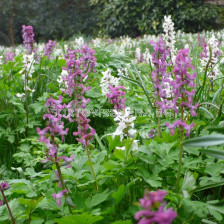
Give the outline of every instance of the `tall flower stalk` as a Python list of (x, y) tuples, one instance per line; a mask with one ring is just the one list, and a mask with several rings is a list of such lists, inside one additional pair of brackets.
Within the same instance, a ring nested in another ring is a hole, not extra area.
[[(71, 117), (71, 113), (68, 113), (68, 115), (63, 115), (59, 112), (64, 109), (68, 109), (68, 110), (72, 107), (72, 103), (67, 104), (62, 104), (63, 99), (60, 95), (58, 101), (50, 97), (47, 101), (45, 105), (47, 107), (48, 113), (43, 116), (43, 120), (47, 120), (47, 126), (43, 129), (37, 128), (37, 132), (40, 136), (39, 141), (44, 143), (47, 149), (46, 152), (46, 159), (41, 163), (45, 163), (49, 161), (55, 165), (56, 169), (55, 173), (58, 180), (58, 186), (62, 189), (59, 193), (51, 195), (56, 199), (56, 203), (60, 206), (62, 202), (61, 199), (63, 196), (66, 198), (69, 192), (64, 181), (61, 170), (61, 165), (66, 165), (66, 168), (71, 168), (70, 164), (73, 160), (74, 156), (68, 157), (59, 155), (58, 146), (54, 138), (58, 135), (63, 143), (65, 135), (67, 135), (69, 129), (64, 127), (64, 123), (62, 120), (62, 118), (68, 119), (71, 123), (73, 120)], [(72, 212), (69, 206), (71, 214)]]
[[(13, 224), (15, 224), (15, 221), (11, 210), (6, 197), (4, 193), (4, 189), (5, 191), (6, 189), (10, 188), (10, 185), (8, 183), (4, 182), (3, 181), (0, 185), (0, 190), (3, 197), (3, 198), (8, 210)], [(0, 207), (3, 203), (3, 201), (0, 201)]]
[(81, 142), (85, 149), (87, 153), (88, 158), (92, 174), (94, 178), (95, 182), (95, 186), (98, 191), (99, 185), (97, 179), (93, 166), (89, 152), (89, 143), (95, 134), (95, 130), (88, 125), (90, 121), (87, 117), (87, 113), (83, 110), (87, 107), (86, 106), (90, 101), (90, 99), (86, 99), (84, 95), (90, 88), (89, 86), (84, 86), (85, 82), (88, 77), (88, 73), (92, 70), (95, 70), (95, 65), (96, 59), (94, 55), (95, 51), (91, 49), (86, 45), (82, 45), (81, 49), (73, 50), (69, 50), (65, 56), (66, 67), (62, 69), (68, 74), (61, 78), (64, 80), (66, 88), (63, 92), (68, 95), (72, 98), (72, 102), (74, 106), (76, 114), (76, 121), (78, 125), (78, 131), (73, 133), (74, 136), (79, 136), (79, 138), (77, 137), (77, 141)]
[[(33, 46), (34, 42), (34, 38), (33, 27), (31, 26), (27, 26), (23, 25), (22, 28), (22, 35), (24, 48), (28, 51), (26, 55), (23, 56), (24, 59), (23, 64), (24, 62), (24, 67), (22, 71), (19, 73), (23, 74), (24, 82), (25, 99), (26, 111), (26, 121), (28, 126), (29, 121), (29, 117), (28, 98), (28, 94), (29, 90), (32, 94), (34, 90), (32, 91), (28, 86), (28, 79), (31, 75), (32, 78), (32, 74), (34, 71), (33, 65), (34, 59), (34, 53), (32, 52), (36, 52), (36, 51)], [(28, 129), (26, 126), (26, 138), (28, 135)]]
[(161, 119), (160, 121), (161, 114), (165, 114), (166, 110), (168, 109), (169, 103), (170, 91), (171, 75), (172, 74), (167, 72), (167, 67), (171, 64), (167, 62), (167, 61), (170, 51), (166, 50), (166, 46), (161, 37), (159, 41), (155, 43), (151, 42), (150, 44), (154, 47), (154, 51), (152, 55), (152, 62), (155, 66), (155, 70), (153, 70), (151, 75), (152, 79), (154, 85), (153, 86), (157, 99), (155, 103), (157, 107), (158, 127), (158, 136), (161, 137)]
[(176, 128), (179, 128), (180, 142), (180, 146), (178, 166), (178, 170), (176, 186), (176, 191), (180, 190), (179, 189), (179, 185), (181, 173), (182, 160), (183, 148), (183, 135), (184, 129), (186, 132), (186, 137), (190, 137), (190, 131), (194, 128), (194, 123), (188, 125), (184, 118), (184, 113), (190, 111), (191, 116), (197, 116), (196, 111), (198, 104), (193, 105), (193, 97), (195, 93), (195, 83), (194, 81), (196, 77), (196, 73), (193, 73), (191, 76), (188, 72), (189, 69), (192, 70), (195, 68), (191, 65), (191, 60), (189, 56), (189, 49), (182, 49), (178, 51), (173, 70), (174, 75), (175, 79), (171, 82), (173, 86), (173, 90), (172, 92), (174, 96), (172, 108), (178, 114), (180, 111), (180, 120), (175, 121), (173, 124), (165, 123), (170, 130), (172, 136), (174, 133)]
[(167, 48), (168, 46), (170, 58), (171, 59), (171, 63), (173, 64), (175, 60), (176, 51), (175, 46), (175, 42), (176, 42), (175, 38), (174, 23), (173, 23), (170, 15), (168, 16), (164, 16), (163, 30), (164, 32), (163, 36), (163, 40), (165, 41)]

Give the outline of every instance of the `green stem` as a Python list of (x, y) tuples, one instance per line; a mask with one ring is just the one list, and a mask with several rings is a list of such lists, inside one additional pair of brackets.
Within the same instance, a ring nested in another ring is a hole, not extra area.
[[(159, 112), (160, 108), (158, 105), (158, 112), (157, 110), (158, 114), (157, 112), (158, 122), (158, 136), (160, 139), (161, 135), (161, 125), (160, 114), (160, 110)], [(157, 97), (158, 103), (160, 101), (159, 92), (158, 88), (157, 90)]]
[(28, 129), (29, 117), (28, 102), (27, 86), (27, 71), (25, 74), (25, 84), (24, 82), (25, 88), (25, 99), (26, 103), (25, 101), (26, 105), (26, 121), (27, 125), (25, 130), (26, 138), (28, 137)]
[[(181, 126), (179, 130), (180, 130), (180, 149), (179, 154), (178, 169), (177, 180), (175, 190), (175, 192), (178, 192), (179, 188), (179, 184), (181, 175), (182, 162), (183, 146), (183, 127)], [(184, 107), (182, 104), (181, 108), (181, 122), (185, 121), (184, 120), (184, 108), (182, 107)], [(182, 92), (182, 103), (184, 102), (184, 95)]]
[(99, 185), (94, 171), (91, 159), (89, 152), (88, 146), (86, 143), (86, 148), (85, 146), (87, 154), (90, 166), (93, 176), (95, 180), (95, 187), (98, 192), (99, 186)]

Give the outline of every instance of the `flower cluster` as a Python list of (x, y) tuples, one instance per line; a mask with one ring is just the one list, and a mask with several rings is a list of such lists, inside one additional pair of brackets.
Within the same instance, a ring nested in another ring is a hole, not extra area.
[[(88, 74), (90, 71), (95, 69), (95, 65), (96, 59), (94, 55), (95, 51), (91, 49), (86, 45), (83, 45), (80, 50), (72, 50), (74, 51), (68, 50), (68, 55), (65, 55), (66, 61), (66, 67), (62, 69), (67, 72), (65, 76), (61, 78), (65, 81), (66, 88), (63, 92), (67, 94), (71, 97), (75, 97), (76, 98), (72, 101), (74, 105), (75, 109), (85, 109), (88, 102), (90, 102), (90, 99), (86, 99), (84, 95), (91, 87), (85, 87), (83, 84), (88, 76)], [(78, 131), (72, 134), (76, 136), (78, 135), (81, 137), (76, 139), (84, 145), (88, 146), (90, 141), (95, 133), (95, 129), (91, 129), (89, 133), (88, 131), (90, 127), (88, 122), (91, 121), (87, 118), (86, 113), (76, 113), (76, 121), (78, 124)]]
[(50, 59), (51, 59), (51, 55), (53, 51), (55, 46), (56, 46), (56, 41), (49, 40), (47, 44), (45, 46), (44, 52), (44, 56), (46, 56)]
[(129, 107), (128, 107), (123, 110), (119, 111), (114, 110), (114, 112), (116, 116), (114, 119), (114, 120), (117, 124), (117, 128), (115, 132), (114, 131), (113, 136), (117, 136), (116, 135), (120, 136), (120, 140), (122, 141), (124, 136), (127, 137), (134, 137), (136, 133), (136, 130), (132, 128), (134, 128), (134, 124), (133, 122), (136, 118), (136, 117), (131, 115), (131, 111)]
[[(29, 81), (32, 77), (32, 75), (35, 71), (34, 65), (35, 61), (34, 57), (34, 53), (30, 54), (24, 54), (23, 57), (23, 68), (20, 72), (21, 75), (22, 73), (22, 77), (24, 80), (24, 82), (26, 82), (24, 86), (24, 90), (28, 92), (32, 95), (35, 90), (33, 89), (29, 89), (31, 88), (27, 85), (29, 85)], [(23, 96), (19, 94), (17, 96), (19, 97)]]
[(136, 58), (138, 63), (141, 63), (143, 60), (143, 54), (141, 53), (141, 49), (138, 47), (137, 46), (135, 53), (135, 58)]
[(81, 48), (83, 46), (85, 42), (83, 37), (80, 37), (75, 39), (75, 43), (78, 48)]
[(14, 56), (15, 54), (11, 52), (6, 52), (5, 55), (5, 61), (13, 61), (14, 60)]
[(65, 77), (63, 79), (66, 84), (67, 88), (64, 92), (65, 93), (72, 97), (72, 95), (76, 93), (78, 87), (81, 88), (81, 95), (83, 96), (85, 92), (89, 90), (91, 88), (89, 87), (85, 88), (83, 84), (82, 84), (87, 78), (90, 71), (95, 69), (96, 59), (94, 55), (95, 51), (91, 49), (86, 45), (83, 45), (81, 49), (75, 50), (68, 50), (68, 52), (65, 56), (66, 63), (66, 67), (62, 69), (67, 71), (68, 75)]
[[(199, 104), (198, 103), (194, 105), (193, 104), (193, 97), (195, 93), (195, 83), (194, 81), (196, 77), (196, 73), (193, 73), (191, 76), (188, 72), (188, 68), (189, 69), (193, 70), (194, 68), (191, 64), (191, 60), (189, 56), (189, 49), (182, 49), (178, 51), (178, 54), (175, 61), (175, 65), (173, 69), (173, 72), (175, 76), (175, 80), (173, 82), (172, 80), (173, 90), (172, 92), (174, 96), (171, 107), (175, 112), (175, 113), (179, 113), (178, 108), (182, 108), (184, 110), (190, 110), (191, 115), (193, 116), (197, 116), (196, 111), (197, 108)], [(189, 125), (188, 126), (184, 120), (178, 120), (180, 121), (176, 121), (171, 125), (166, 122), (167, 127), (171, 130), (171, 136), (174, 132), (176, 127), (183, 127), (186, 131), (186, 137), (189, 137), (190, 131), (194, 126), (194, 124)], [(180, 101), (181, 98), (181, 103)]]
[(165, 34), (163, 34), (163, 38), (165, 42), (167, 47), (168, 47), (170, 51), (171, 61), (174, 62), (175, 60), (176, 51), (175, 46), (175, 38), (174, 23), (173, 23), (170, 15), (168, 16), (164, 16), (163, 31), (164, 29)]
[(156, 103), (160, 108), (163, 114), (165, 114), (166, 108), (167, 110), (170, 106), (170, 101), (171, 100), (167, 99), (171, 97), (171, 86), (172, 80), (171, 73), (167, 73), (167, 67), (171, 64), (167, 62), (167, 59), (169, 55), (169, 50), (170, 49), (166, 50), (166, 46), (161, 37), (157, 43), (150, 42), (154, 49), (152, 56), (152, 63), (154, 64), (155, 68), (152, 73), (151, 75), (152, 79), (154, 85), (153, 86), (155, 91), (155, 95), (157, 95), (157, 99)]
[[(45, 105), (46, 106), (49, 113), (45, 114), (43, 117), (44, 120), (48, 119), (47, 123), (47, 127), (43, 129), (37, 128), (37, 132), (40, 136), (39, 141), (45, 143), (47, 150), (46, 159), (41, 163), (45, 163), (49, 161), (50, 161), (55, 164), (56, 164), (57, 169), (55, 172), (56, 176), (58, 180), (58, 185), (63, 189), (58, 194), (54, 194), (52, 195), (56, 200), (57, 203), (60, 207), (61, 203), (61, 199), (63, 195), (67, 195), (69, 191), (65, 188), (65, 184), (62, 178), (60, 168), (60, 164), (64, 163), (64, 164), (68, 168), (72, 168), (71, 167), (70, 163), (73, 161), (74, 155), (70, 157), (63, 156), (59, 156), (58, 148), (56, 143), (55, 142), (55, 136), (60, 136), (63, 143), (64, 139), (64, 136), (67, 135), (69, 129), (68, 128), (64, 129), (64, 123), (62, 120), (62, 118), (68, 119), (71, 123), (73, 120), (71, 117), (71, 113), (68, 113), (68, 115), (64, 115), (60, 114), (60, 110), (67, 108), (68, 109), (72, 108), (72, 103), (67, 104), (62, 104), (62, 100), (64, 99), (60, 95), (58, 100), (56, 100), (50, 97), (47, 101)], [(52, 114), (51, 111), (55, 111), (57, 113)]]
[(121, 97), (124, 96), (125, 96), (125, 92), (121, 90), (126, 88), (123, 86), (116, 86), (114, 87), (110, 85), (109, 87), (110, 91), (107, 95), (107, 96), (110, 100), (110, 102), (114, 107), (115, 110), (125, 109), (125, 103), (126, 99)]
[(101, 88), (103, 96), (104, 95), (105, 95), (109, 93), (110, 92), (109, 87), (110, 86), (118, 86), (120, 79), (121, 78), (117, 78), (111, 75), (111, 71), (112, 73), (111, 69), (108, 68), (105, 72), (102, 72), (103, 76), (100, 83)]
[(150, 53), (148, 48), (146, 48), (144, 53), (143, 54), (143, 59), (145, 63), (152, 65), (152, 55)]
[(90, 119), (88, 119), (85, 113), (78, 113), (76, 120), (76, 121), (79, 125), (78, 127), (78, 131), (73, 133), (74, 136), (80, 136), (80, 138), (77, 138), (77, 141), (81, 142), (84, 146), (88, 146), (89, 145), (89, 141), (92, 140), (93, 137), (95, 133), (95, 130), (93, 129), (90, 130), (88, 134), (88, 132), (90, 125), (89, 126)]
[(171, 208), (167, 210), (165, 210), (165, 208), (166, 204), (162, 202), (167, 193), (166, 191), (157, 190), (156, 192), (146, 192), (144, 196), (144, 198), (140, 199), (140, 203), (144, 210), (140, 211), (138, 211), (135, 215), (135, 219), (137, 220), (141, 220), (137, 223), (139, 224), (151, 224), (155, 223), (162, 224), (171, 224), (173, 220), (177, 217), (177, 213)]
[(213, 34), (210, 39), (209, 38), (207, 45), (204, 38), (202, 44), (203, 51), (201, 54), (201, 71), (202, 71), (208, 66), (211, 70), (208, 76), (211, 79), (215, 78), (220, 75), (220, 72), (218, 64), (217, 65), (220, 55), (221, 55), (221, 51), (219, 48), (219, 43), (218, 41)]
[(22, 25), (22, 29), (23, 27), (22, 32), (23, 44), (25, 48), (26, 49), (27, 49), (29, 54), (31, 54), (33, 52), (33, 48), (34, 38), (33, 28), (32, 26), (28, 26)]

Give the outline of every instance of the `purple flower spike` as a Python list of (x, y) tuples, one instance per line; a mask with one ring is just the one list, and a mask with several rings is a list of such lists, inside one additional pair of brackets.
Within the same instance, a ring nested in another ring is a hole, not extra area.
[(5, 55), (5, 61), (13, 61), (14, 60), (14, 56), (15, 54), (10, 52), (6, 52)]
[(22, 31), (23, 35), (22, 33), (23, 43), (24, 46), (28, 51), (30, 55), (33, 51), (33, 47), (34, 39), (33, 27), (32, 26), (28, 26), (22, 25), (22, 29), (23, 27)]
[(109, 88), (110, 89), (110, 93), (107, 94), (107, 96), (110, 100), (110, 102), (113, 106), (114, 104), (114, 109), (116, 110), (125, 109), (125, 103), (126, 99), (121, 97), (124, 96), (125, 96), (125, 92), (120, 89), (125, 89), (125, 87), (123, 86), (118, 86), (114, 87), (110, 85)]
[(137, 223), (139, 224), (152, 224), (156, 223), (161, 224), (171, 224), (173, 220), (177, 217), (177, 213), (171, 208), (167, 210), (165, 210), (165, 203), (163, 203), (164, 198), (167, 193), (166, 191), (157, 190), (156, 192), (147, 192), (144, 196), (144, 198), (140, 199), (141, 206), (145, 209), (141, 211), (138, 211), (135, 215), (135, 219), (137, 220), (141, 220)]
[(51, 55), (53, 51), (55, 46), (56, 46), (56, 41), (49, 40), (47, 44), (45, 45), (44, 56), (46, 56), (50, 59), (54, 59), (50, 57), (52, 56)]

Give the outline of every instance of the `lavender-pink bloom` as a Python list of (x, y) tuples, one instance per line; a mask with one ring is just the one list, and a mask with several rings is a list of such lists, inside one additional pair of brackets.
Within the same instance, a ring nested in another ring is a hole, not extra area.
[(154, 43), (155, 42), (150, 42), (150, 43), (153, 47), (154, 50), (152, 56), (152, 63), (154, 64), (155, 68), (152, 73), (151, 75), (152, 79), (154, 85), (153, 86), (155, 91), (155, 95), (157, 95), (157, 98), (156, 105), (158, 105), (164, 115), (166, 111), (169, 107), (169, 103), (170, 93), (170, 89), (172, 81), (171, 75), (172, 74), (167, 72), (167, 68), (170, 64), (171, 63), (166, 61), (169, 57), (170, 52), (169, 48), (167, 51), (165, 43), (161, 37), (158, 42)]
[(52, 197), (56, 199), (56, 202), (58, 206), (61, 206), (62, 203), (61, 199), (63, 196), (63, 191), (60, 191), (60, 192), (56, 194), (52, 194)]
[(47, 44), (45, 46), (44, 52), (44, 56), (46, 56), (50, 59), (52, 59), (51, 56), (52, 53), (54, 48), (56, 45), (56, 41), (49, 40)]
[(4, 182), (3, 181), (0, 185), (0, 190), (2, 190), (2, 191), (7, 189), (11, 187), (10, 186), (8, 183)]
[(22, 25), (22, 29), (23, 27), (22, 31), (23, 35), (22, 33), (23, 43), (24, 46), (28, 51), (30, 55), (33, 51), (33, 47), (34, 39), (33, 27), (32, 26), (28, 26)]
[(135, 214), (135, 219), (137, 220), (141, 220), (137, 223), (140, 224), (151, 224), (155, 223), (162, 224), (171, 224), (172, 222), (177, 216), (176, 212), (171, 208), (167, 210), (165, 210), (165, 203), (163, 203), (164, 198), (167, 193), (166, 191), (157, 190), (156, 192), (147, 192), (144, 196), (144, 198), (140, 199), (141, 206), (145, 209), (141, 211), (140, 211)]
[(114, 87), (110, 85), (109, 87), (110, 91), (111, 92), (107, 94), (107, 96), (110, 100), (110, 102), (114, 107), (115, 110), (125, 109), (125, 103), (126, 99), (121, 97), (124, 96), (125, 96), (125, 92), (120, 89), (125, 89), (125, 87), (123, 86), (118, 86)]
[(5, 61), (13, 61), (14, 60), (14, 56), (15, 54), (10, 52), (6, 52), (5, 55)]

